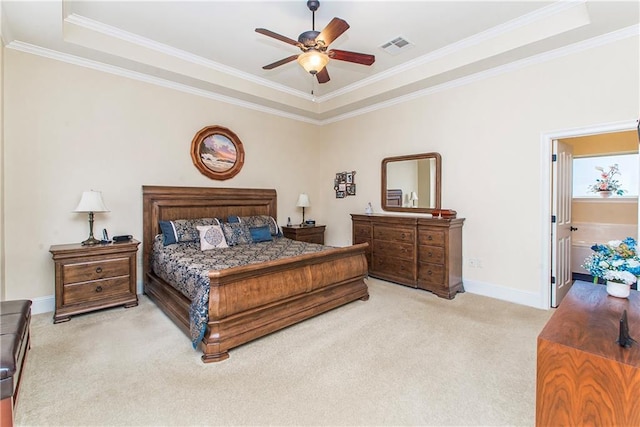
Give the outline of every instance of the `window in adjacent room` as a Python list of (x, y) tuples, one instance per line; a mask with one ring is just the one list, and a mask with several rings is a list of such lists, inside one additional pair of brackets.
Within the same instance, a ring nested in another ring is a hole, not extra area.
[(605, 172), (609, 171), (610, 167), (617, 164), (620, 173), (612, 177), (620, 183), (621, 187), (625, 191), (622, 197), (638, 197), (639, 189), (639, 156), (637, 152), (633, 154), (624, 154), (589, 157), (578, 157), (573, 159), (573, 198), (586, 197), (598, 197), (598, 194), (589, 191), (590, 187), (595, 184), (601, 173), (596, 167), (602, 167)]

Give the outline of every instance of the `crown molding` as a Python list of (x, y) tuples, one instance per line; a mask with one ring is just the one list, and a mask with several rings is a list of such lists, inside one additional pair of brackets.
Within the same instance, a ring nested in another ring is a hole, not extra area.
[(268, 107), (231, 97), (218, 94), (214, 92), (196, 88), (191, 86), (133, 71), (120, 67), (114, 66), (49, 49), (23, 42), (17, 41), (13, 41), (5, 47), (15, 50), (95, 70), (167, 88), (176, 90), (233, 105), (282, 117), (313, 124), (319, 125), (320, 121), (303, 116), (285, 112), (277, 109)]
[(532, 65), (543, 63), (548, 61), (605, 45), (631, 37), (640, 36), (640, 23), (622, 29), (537, 55), (487, 70), (418, 91), (360, 109), (356, 110), (321, 121), (321, 125), (329, 124), (378, 110), (426, 96), (479, 81)]
[(117, 67), (18, 41), (12, 41), (5, 47), (12, 49), (120, 76), (133, 79), (203, 97), (265, 113), (320, 126), (344, 120), (443, 91), (479, 81), (505, 73), (605, 45), (631, 37), (640, 36), (640, 23), (616, 31), (511, 63), (435, 86), (406, 95), (398, 97), (363, 108), (322, 120), (318, 120), (303, 116), (284, 112), (280, 110), (263, 106), (182, 84)]
[(166, 55), (220, 72), (237, 78), (257, 84), (307, 100), (311, 97), (305, 92), (293, 89), (236, 69), (171, 46), (161, 43), (152, 40), (91, 19), (77, 14), (70, 14), (64, 20), (65, 22), (121, 40), (149, 49), (159, 52)]
[(559, 1), (550, 5), (493, 27), (462, 40), (443, 47), (420, 57), (384, 71), (353, 84), (319, 97), (318, 101), (323, 102), (343, 95), (353, 91), (406, 72), (433, 62), (439, 59), (462, 52), (464, 50), (495, 38), (509, 33), (526, 26), (555, 16), (572, 8), (586, 5), (586, 0), (571, 0), (567, 1)]

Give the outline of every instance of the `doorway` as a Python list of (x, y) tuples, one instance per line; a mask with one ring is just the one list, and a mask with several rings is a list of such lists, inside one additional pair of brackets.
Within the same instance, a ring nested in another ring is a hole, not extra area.
[[(552, 165), (552, 148), (554, 140), (617, 132), (632, 131), (638, 131), (638, 121), (625, 121), (614, 123), (604, 124), (587, 127), (555, 131), (541, 135), (541, 181), (542, 212), (541, 216), (543, 236), (548, 236), (542, 239), (542, 264), (540, 282), (540, 299), (539, 304), (540, 308), (547, 309), (551, 307), (552, 266), (555, 262), (552, 249), (553, 237), (551, 223), (553, 194), (551, 177)], [(639, 223), (640, 218), (636, 218)]]

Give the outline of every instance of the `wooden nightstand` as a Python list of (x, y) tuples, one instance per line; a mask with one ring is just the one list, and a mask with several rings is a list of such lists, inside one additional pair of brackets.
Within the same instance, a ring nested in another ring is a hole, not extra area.
[(281, 228), (283, 232), (284, 237), (299, 241), (307, 242), (311, 243), (324, 244), (324, 239), (325, 225), (306, 226), (294, 225), (292, 226), (282, 226)]
[(70, 316), (95, 310), (121, 305), (127, 308), (138, 305), (136, 286), (136, 255), (140, 241), (132, 240), (127, 242), (88, 246), (77, 244), (54, 245), (50, 248), (55, 264), (55, 303), (54, 324), (70, 320)]

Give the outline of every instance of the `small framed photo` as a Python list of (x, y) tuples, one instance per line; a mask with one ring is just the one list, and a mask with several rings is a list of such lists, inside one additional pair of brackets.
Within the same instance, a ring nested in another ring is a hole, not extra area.
[(356, 195), (356, 184), (347, 184), (346, 187), (346, 194), (350, 196), (355, 195)]
[(353, 179), (353, 173), (351, 172), (347, 173), (346, 174), (346, 178), (345, 180), (347, 184), (350, 184), (354, 182)]
[(343, 191), (336, 191), (336, 198), (345, 198), (345, 192)]

